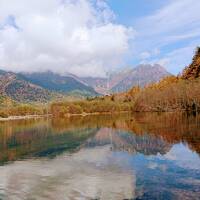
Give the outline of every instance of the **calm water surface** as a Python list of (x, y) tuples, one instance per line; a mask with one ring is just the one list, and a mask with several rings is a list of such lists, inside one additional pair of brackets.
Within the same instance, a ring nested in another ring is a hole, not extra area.
[(4, 122), (0, 122), (0, 199), (4, 200), (65, 200), (94, 199), (111, 200), (134, 199), (138, 200), (149, 199), (161, 199), (200, 200), (200, 116), (196, 116), (185, 114), (177, 114), (169, 113), (160, 115), (159, 114), (111, 115), (83, 117), (75, 117), (67, 119), (43, 119), (20, 121)]

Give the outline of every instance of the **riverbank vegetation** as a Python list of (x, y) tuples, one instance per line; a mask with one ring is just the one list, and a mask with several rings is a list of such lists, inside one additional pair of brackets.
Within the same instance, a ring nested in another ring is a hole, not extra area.
[(178, 76), (171, 76), (163, 78), (162, 80), (156, 83), (150, 84), (143, 88), (136, 86), (130, 90), (126, 92), (122, 93), (118, 93), (107, 96), (90, 99), (81, 101), (73, 102), (67, 102), (53, 103), (51, 106), (51, 111), (53, 115), (60, 116), (65, 116), (71, 114), (96, 113), (110, 113), (126, 111), (139, 112), (158, 112), (181, 111), (193, 111), (197, 112), (200, 111), (200, 69), (200, 48), (197, 48), (196, 52), (193, 58), (192, 64), (185, 68), (182, 74)]
[[(169, 77), (168, 80), (163, 80), (157, 84), (153, 84), (153, 85), (143, 89), (134, 103), (134, 111), (155, 111), (159, 112), (168, 111), (200, 111), (200, 80), (193, 80), (191, 81), (179, 79), (177, 78)], [(166, 85), (164, 84), (167, 83)]]
[(89, 114), (108, 113), (123, 112), (121, 111), (126, 112), (131, 110), (131, 104), (126, 102), (117, 102), (113, 101), (106, 97), (104, 98), (96, 98), (88, 100), (85, 100), (73, 102), (66, 102), (52, 103), (51, 108), (51, 112), (53, 115), (62, 117), (67, 116), (71, 114)]
[(1, 96), (0, 99), (0, 118), (7, 118), (10, 116), (18, 116), (35, 115), (44, 115), (48, 113), (48, 107), (43, 104), (26, 104), (18, 103), (12, 100), (8, 97), (4, 96)]
[(0, 117), (16, 116), (52, 114), (55, 116), (63, 117), (71, 115), (76, 115), (99, 114), (105, 113), (128, 112), (159, 112), (182, 111), (193, 111), (197, 112), (200, 111), (200, 48), (197, 48), (191, 64), (183, 70), (182, 74), (178, 76), (171, 76), (163, 78), (160, 82), (150, 84), (142, 88), (138, 86), (134, 86), (131, 90), (121, 93), (117, 93), (100, 97), (89, 98), (84, 100), (65, 101), (61, 100), (58, 102), (49, 103), (49, 107), (47, 104), (20, 104), (13, 101), (7, 97), (3, 96), (0, 99)]
[(134, 111), (177, 111), (181, 110), (186, 111), (196, 111), (194, 112), (200, 111), (200, 89), (199, 91), (200, 85), (200, 48), (197, 48), (196, 52), (194, 56), (191, 64), (183, 70), (182, 74), (177, 77), (173, 76), (165, 78), (158, 83), (155, 83), (146, 87), (141, 91), (134, 104)]

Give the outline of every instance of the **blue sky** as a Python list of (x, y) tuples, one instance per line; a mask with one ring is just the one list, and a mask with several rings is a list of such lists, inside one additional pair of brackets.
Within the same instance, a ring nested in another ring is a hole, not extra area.
[(151, 1), (147, 0), (108, 0), (108, 4), (114, 12), (116, 16), (115, 20), (119, 23), (121, 23), (127, 26), (131, 26), (137, 32), (135, 38), (132, 42), (133, 54), (131, 54), (127, 60), (127, 64), (131, 65), (135, 65), (139, 63), (155, 63), (157, 62), (164, 66), (172, 73), (176, 74), (180, 72), (184, 67), (190, 63), (195, 49), (200, 43), (200, 13), (199, 11), (200, 5), (199, 1), (187, 0), (155, 0)]
[(129, 67), (134, 67), (139, 64), (149, 63), (153, 64), (157, 63), (162, 65), (171, 73), (176, 74), (182, 71), (182, 69), (190, 63), (196, 47), (200, 44), (200, 0), (42, 0), (36, 0), (32, 1), (22, 0), (0, 0), (0, 69), (15, 71), (44, 71), (49, 70), (61, 73), (70, 72), (82, 76), (105, 76), (109, 70), (123, 69)]
[(161, 6), (165, 5), (168, 0), (165, 1), (161, 0), (151, 0), (153, 1), (147, 0), (109, 0), (107, 1), (109, 5), (114, 12), (116, 16), (116, 20), (120, 23), (124, 24), (128, 26), (134, 26), (134, 25), (138, 18), (139, 19), (144, 16), (153, 14), (155, 10), (160, 8)]

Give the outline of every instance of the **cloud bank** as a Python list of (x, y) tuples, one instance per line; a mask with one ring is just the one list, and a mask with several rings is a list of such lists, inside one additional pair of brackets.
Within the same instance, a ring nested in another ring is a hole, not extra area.
[(134, 36), (134, 29), (115, 23), (115, 15), (104, 0), (36, 0), (32, 1), (22, 0), (0, 0), (0, 63), (1, 69), (15, 71), (27, 71), (29, 72), (50, 70), (56, 72), (63, 73), (67, 72), (74, 73), (81, 76), (105, 76), (106, 71), (111, 68), (116, 67), (122, 62), (124, 55), (129, 51), (129, 42)]

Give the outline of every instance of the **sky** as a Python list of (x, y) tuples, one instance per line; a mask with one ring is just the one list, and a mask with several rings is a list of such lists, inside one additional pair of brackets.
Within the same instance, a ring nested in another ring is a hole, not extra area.
[(174, 74), (178, 74), (186, 66), (190, 63), (196, 47), (200, 45), (200, 0), (41, 0), (0, 0), (0, 68), (4, 70), (19, 72), (24, 72), (45, 71), (49, 70), (63, 74), (67, 72), (82, 76), (100, 76), (104, 77), (110, 71), (118, 69), (122, 70), (128, 67), (132, 68), (140, 64), (159, 64), (163, 66), (170, 72)]

